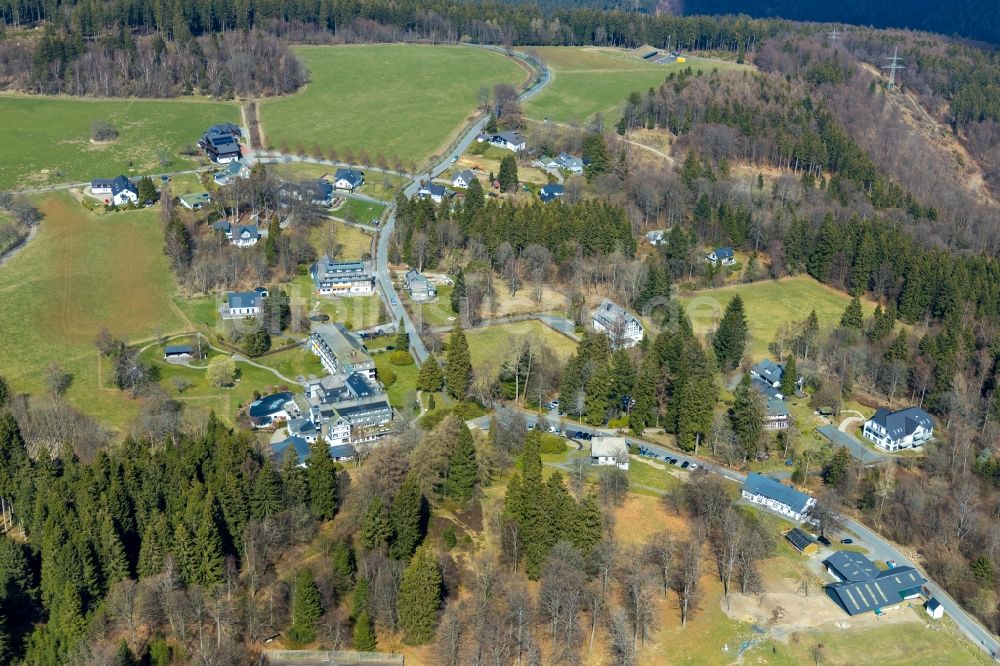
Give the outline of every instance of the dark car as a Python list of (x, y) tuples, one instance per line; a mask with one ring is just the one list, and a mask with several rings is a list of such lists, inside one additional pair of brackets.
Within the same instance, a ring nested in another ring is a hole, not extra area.
[(682, 469), (684, 469), (688, 468), (690, 464), (689, 462), (685, 460), (680, 465)]
[(817, 540), (819, 543), (825, 546), (831, 546), (831, 542), (828, 538), (824, 536), (820, 536)]
[(670, 458), (668, 461), (668, 463), (672, 465), (676, 465), (678, 462), (679, 461), (675, 458)]
[(840, 543), (844, 545), (849, 545), (854, 543), (852, 538), (845, 538), (840, 540)]

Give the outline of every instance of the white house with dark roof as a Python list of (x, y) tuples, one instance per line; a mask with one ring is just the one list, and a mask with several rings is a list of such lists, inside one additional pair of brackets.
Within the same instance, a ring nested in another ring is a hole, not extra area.
[(491, 134), (482, 134), (477, 139), (478, 142), (486, 142), (491, 145), (506, 149), (515, 152), (519, 152), (525, 149), (526, 145), (524, 138), (516, 132), (510, 131)]
[(476, 178), (475, 173), (470, 169), (466, 169), (456, 173), (452, 180), (452, 186), (456, 188), (467, 189)]
[(224, 164), (240, 160), (242, 156), (239, 141), (240, 133), (238, 127), (235, 133), (224, 126), (212, 126), (197, 143), (205, 151), (207, 156), (214, 162)]
[(717, 265), (735, 265), (735, 254), (733, 248), (729, 247), (718, 247), (704, 257), (707, 262)]
[(263, 310), (263, 302), (268, 296), (268, 290), (259, 287), (252, 291), (246, 292), (228, 292), (226, 303), (220, 309), (220, 314), (223, 319), (242, 319), (260, 316)]
[(232, 183), (237, 179), (245, 179), (249, 178), (251, 171), (248, 165), (240, 159), (229, 162), (225, 168), (216, 173), (213, 177), (214, 182), (221, 187)]
[(340, 168), (335, 172), (333, 184), (334, 188), (338, 190), (343, 190), (352, 191), (361, 186), (364, 182), (364, 172), (355, 169), (345, 168)]
[(609, 299), (604, 299), (598, 307), (592, 311), (592, 325), (597, 332), (604, 333), (611, 341), (612, 348), (617, 349), (633, 347), (644, 338), (644, 328), (637, 318)]
[(190, 210), (200, 210), (202, 207), (211, 203), (211, 195), (207, 192), (201, 192), (178, 196), (178, 201), (182, 206)]
[(751, 471), (747, 477), (742, 489), (742, 497), (745, 501), (764, 506), (773, 511), (798, 522), (802, 522), (810, 510), (816, 503), (815, 499), (788, 485), (779, 482), (771, 478)]
[(374, 279), (369, 261), (334, 261), (325, 255), (310, 267), (310, 274), (318, 294), (336, 296), (348, 296), (367, 295), (372, 293), (374, 288)]
[(102, 198), (106, 205), (124, 206), (130, 203), (134, 204), (138, 202), (138, 189), (125, 175), (120, 175), (112, 179), (94, 179), (91, 183), (91, 193), (98, 198)]
[(440, 203), (446, 198), (454, 193), (447, 189), (444, 185), (432, 182), (427, 182), (421, 184), (416, 193), (417, 197), (424, 199), (430, 199), (435, 203)]
[(775, 397), (768, 397), (763, 425), (765, 430), (783, 430), (790, 428), (790, 413), (787, 405), (782, 399)]
[(881, 407), (869, 420), (865, 421), (862, 432), (863, 436), (887, 451), (893, 452), (901, 449), (918, 448), (930, 440), (933, 435), (934, 423), (932, 417), (925, 411), (917, 407), (911, 407), (893, 412)]
[(647, 240), (651, 245), (657, 246), (666, 242), (669, 229), (657, 229), (648, 231), (644, 234)]
[(252, 247), (257, 244), (261, 236), (260, 230), (257, 224), (247, 224), (233, 227), (227, 235), (233, 245), (242, 248)]
[(562, 198), (565, 193), (565, 189), (563, 185), (558, 183), (550, 183), (539, 189), (539, 197), (542, 202), (547, 203)]

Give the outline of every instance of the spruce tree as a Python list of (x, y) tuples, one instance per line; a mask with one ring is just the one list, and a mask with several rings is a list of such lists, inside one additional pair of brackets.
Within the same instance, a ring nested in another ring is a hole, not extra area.
[(763, 434), (763, 425), (765, 413), (762, 395), (751, 385), (749, 374), (744, 374), (734, 393), (734, 401), (731, 417), (733, 429), (744, 452), (744, 459), (755, 459)]
[(155, 201), (158, 196), (158, 193), (152, 179), (148, 176), (143, 176), (140, 180), (137, 190), (138, 198), (140, 203), (143, 203), (147, 201)]
[(787, 360), (784, 367), (780, 385), (780, 391), (785, 397), (789, 397), (795, 394), (798, 375), (796, 360), (795, 355), (790, 355)]
[(640, 368), (639, 374), (636, 381), (632, 397), (636, 401), (629, 414), (629, 427), (636, 436), (640, 436), (645, 428), (656, 422), (656, 389), (658, 381), (659, 369), (653, 353), (647, 353)]
[(297, 572), (292, 602), (292, 624), (288, 633), (290, 640), (299, 643), (309, 643), (315, 640), (316, 636), (315, 628), (317, 620), (322, 616), (323, 612), (321, 596), (313, 578), (311, 570), (307, 568), (302, 568)]
[(455, 278), (450, 298), (450, 304), (452, 312), (456, 313), (460, 313), (462, 301), (466, 298), (467, 293), (464, 272), (460, 267)]
[(474, 495), (478, 477), (478, 469), (473, 436), (466, 425), (462, 423), (460, 428), (458, 441), (449, 459), (448, 474), (444, 485), (445, 495), (463, 504), (469, 501)]
[(390, 556), (395, 559), (404, 560), (409, 559), (423, 539), (426, 531), (427, 515), (426, 501), (421, 492), (419, 482), (411, 471), (406, 478), (392, 502), (391, 519), (394, 536), (389, 551)]
[(585, 136), (582, 145), (582, 156), (588, 163), (585, 169), (585, 174), (588, 181), (590, 181), (597, 176), (608, 172), (611, 167), (611, 159), (606, 142), (603, 135), (597, 132)]
[(100, 529), (100, 555), (101, 567), (106, 589), (110, 589), (117, 582), (129, 576), (129, 569), (124, 547), (119, 534), (110, 516), (105, 512)]
[(253, 483), (250, 501), (251, 514), (254, 519), (259, 521), (276, 514), (282, 510), (282, 489), (281, 480), (270, 461), (265, 460)]
[(422, 391), (431, 393), (440, 391), (444, 383), (444, 377), (437, 360), (432, 352), (421, 366), (417, 380), (417, 388)]
[(354, 558), (350, 544), (344, 540), (338, 540), (333, 549), (331, 555), (331, 562), (333, 571), (335, 576), (334, 581), (335, 587), (339, 593), (344, 593), (350, 590), (353, 583), (354, 567)]
[(398, 331), (394, 340), (394, 345), (397, 350), (404, 350), (408, 351), (410, 347), (410, 338), (409, 334), (401, 324), (399, 331)]
[(307, 470), (299, 466), (299, 457), (295, 447), (289, 446), (286, 450), (282, 459), (281, 476), (286, 505), (302, 504), (308, 506), (310, 502), (309, 481)]
[(215, 514), (214, 499), (209, 495), (204, 502), (201, 515), (193, 532), (194, 536), (193, 541), (195, 569), (193, 581), (207, 588), (219, 584), (223, 581), (224, 567), (224, 558), (221, 539)]
[(362, 544), (368, 550), (376, 550), (387, 544), (392, 537), (392, 524), (390, 514), (385, 502), (381, 496), (376, 496), (369, 499), (362, 518)]
[(604, 362), (597, 367), (591, 376), (586, 388), (585, 406), (586, 422), (592, 425), (602, 426), (606, 423), (609, 406), (609, 396), (613, 390), (614, 379), (610, 365)]
[(0, 375), (0, 408), (5, 406), (9, 398), (9, 388), (7, 383), (4, 377)]
[(158, 574), (162, 571), (164, 559), (169, 549), (169, 530), (166, 515), (158, 511), (147, 527), (142, 539), (138, 557), (137, 570), (141, 579)]
[(362, 613), (367, 613), (368, 609), (369, 591), (369, 584), (367, 580), (364, 576), (359, 576), (356, 581), (354, 590), (352, 596), (352, 611), (351, 616), (356, 622)]
[(464, 204), (464, 211), (467, 218), (471, 218), (475, 213), (482, 209), (485, 203), (485, 195), (481, 183), (478, 178), (473, 178), (467, 189)]
[(512, 154), (504, 156), (501, 161), (497, 179), (500, 184), (501, 191), (505, 192), (509, 192), (516, 189), (518, 184), (518, 174), (516, 157)]
[(367, 611), (362, 611), (357, 617), (353, 631), (354, 650), (361, 652), (375, 652), (377, 644), (377, 638), (374, 630), (371, 624)]
[(677, 401), (677, 421), (678, 443), (683, 450), (695, 452), (711, 428), (713, 412), (718, 392), (711, 375), (700, 373), (687, 378), (680, 387)]
[(730, 301), (718, 328), (713, 337), (712, 343), (720, 369), (727, 373), (737, 367), (742, 359), (748, 337), (748, 327), (742, 297), (738, 293)]
[(434, 636), (437, 623), (437, 614), (441, 603), (442, 585), (441, 573), (435, 555), (427, 545), (419, 547), (404, 571), (401, 582), (398, 603), (398, 611), (405, 642), (412, 645), (420, 645), (429, 642)]
[(338, 465), (330, 455), (329, 447), (323, 439), (319, 439), (310, 445), (310, 452), (306, 462), (308, 471), (308, 477), (310, 504), (313, 515), (322, 520), (331, 520), (336, 514), (339, 506), (338, 485)]
[(446, 364), (446, 371), (447, 391), (454, 399), (463, 400), (466, 396), (472, 381), (472, 366), (470, 353), (467, 340), (464, 333), (460, 327), (456, 325), (449, 337)]
[(574, 504), (571, 509), (566, 536), (572, 545), (586, 557), (590, 554), (592, 549), (601, 539), (603, 535), (604, 522), (602, 512), (593, 497), (588, 495), (579, 502)]
[(859, 297), (855, 295), (845, 310), (840, 321), (840, 325), (842, 328), (860, 331), (864, 325), (864, 316), (862, 306)]

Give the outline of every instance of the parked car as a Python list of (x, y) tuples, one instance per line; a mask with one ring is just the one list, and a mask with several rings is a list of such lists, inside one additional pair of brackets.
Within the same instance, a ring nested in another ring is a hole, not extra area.
[(817, 541), (821, 544), (825, 546), (832, 546), (831, 542), (827, 537), (823, 536), (818, 536)]
[(849, 545), (854, 543), (852, 538), (844, 538), (840, 540), (840, 543), (844, 545)]
[(676, 465), (678, 462), (679, 461), (675, 458), (670, 458), (667, 462), (672, 465)]
[(690, 465), (690, 463), (686, 460), (682, 462), (680, 466), (683, 469), (687, 469)]
[(394, 307), (398, 305), (398, 301), (396, 297), (394, 296), (389, 300), (391, 301), (391, 305)]
[(698, 469), (699, 465), (696, 463), (691, 463), (690, 465), (690, 469), (693, 470)]

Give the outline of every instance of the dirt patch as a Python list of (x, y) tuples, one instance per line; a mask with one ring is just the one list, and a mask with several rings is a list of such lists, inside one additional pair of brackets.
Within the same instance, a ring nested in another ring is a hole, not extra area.
[(638, 545), (647, 541), (651, 535), (666, 530), (677, 539), (682, 539), (686, 535), (688, 527), (683, 517), (669, 512), (658, 498), (644, 495), (629, 494), (623, 505), (615, 510), (615, 535), (622, 545)]
[[(786, 642), (793, 633), (822, 627), (843, 629), (870, 628), (889, 622), (914, 622), (919, 619), (914, 613), (906, 611), (906, 604), (888, 609), (880, 616), (870, 613), (850, 617), (828, 597), (821, 587), (828, 580), (817, 577), (810, 586), (808, 597), (800, 591), (800, 580), (783, 575), (779, 576), (769, 576), (765, 574), (765, 592), (760, 595), (743, 595), (737, 591), (730, 594), (728, 602), (724, 597), (719, 600), (724, 613), (734, 620), (752, 623), (762, 627), (771, 627), (773, 637)], [(766, 573), (772, 566), (766, 562), (761, 568)]]

